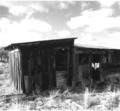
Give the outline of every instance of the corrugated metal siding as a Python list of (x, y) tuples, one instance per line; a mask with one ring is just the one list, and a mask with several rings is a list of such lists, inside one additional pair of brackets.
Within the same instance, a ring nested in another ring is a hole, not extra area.
[(22, 81), (21, 83), (22, 79), (22, 75), (21, 62), (21, 55), (19, 50), (17, 49), (15, 50), (14, 50), (10, 52), (9, 53), (9, 58), (10, 70), (11, 78), (13, 82), (15, 89), (18, 89), (16, 90), (20, 93), (22, 93), (22, 83), (21, 85)]

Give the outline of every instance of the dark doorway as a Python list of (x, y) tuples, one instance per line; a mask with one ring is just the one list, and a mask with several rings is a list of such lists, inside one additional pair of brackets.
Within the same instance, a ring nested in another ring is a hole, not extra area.
[(67, 55), (68, 51), (67, 48), (59, 48), (61, 49), (56, 49), (55, 60), (55, 62), (56, 66), (55, 64), (56, 68), (56, 84), (57, 88), (61, 88), (66, 87), (68, 75), (67, 71), (69, 70), (67, 70), (68, 66), (68, 53)]
[(65, 71), (67, 66), (67, 50), (64, 48), (60, 48), (62, 49), (58, 49), (56, 50), (55, 61), (56, 67), (56, 71)]
[(92, 58), (91, 67), (92, 65), (91, 71), (91, 75), (93, 83), (100, 81), (100, 68), (101, 58), (100, 54), (94, 54), (93, 53)]

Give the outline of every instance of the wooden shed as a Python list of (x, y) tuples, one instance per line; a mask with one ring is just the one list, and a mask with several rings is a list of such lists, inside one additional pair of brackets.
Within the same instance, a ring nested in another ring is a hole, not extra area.
[(42, 91), (48, 89), (60, 88), (63, 87), (68, 86), (72, 86), (72, 82), (74, 67), (73, 68), (74, 61), (73, 63), (74, 49), (74, 39), (76, 38), (66, 38), (66, 39), (46, 40), (42, 41), (30, 42), (20, 43), (16, 43), (12, 44), (5, 48), (9, 50), (9, 58), (10, 68), (10, 72), (15, 89), (20, 93), (30, 93), (35, 90), (38, 89)]
[(96, 84), (100, 82), (106, 80), (104, 79), (110, 75), (118, 75), (115, 77), (118, 77), (120, 83), (120, 48), (103, 47), (99, 46), (92, 46), (80, 44), (81, 43), (77, 44), (73, 40), (77, 41), (77, 39), (73, 38), (67, 38), (63, 39), (59, 39), (45, 40), (33, 42), (15, 43), (10, 45), (5, 48), (9, 50), (9, 56), (10, 72), (12, 80), (13, 83), (16, 90), (20, 93), (30, 93), (33, 91), (37, 90), (37, 89), (41, 91), (48, 89), (49, 90), (56, 88), (65, 88), (69, 86), (70, 87), (74, 88), (80, 85), (79, 89), (82, 89), (82, 87), (90, 87), (91, 84)]

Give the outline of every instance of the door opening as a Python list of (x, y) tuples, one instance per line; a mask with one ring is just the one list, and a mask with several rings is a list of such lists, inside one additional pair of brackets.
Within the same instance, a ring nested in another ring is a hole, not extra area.
[(93, 54), (92, 57), (92, 61), (91, 65), (92, 69), (91, 67), (91, 73), (92, 81), (95, 82), (99, 82), (100, 80), (100, 70), (101, 56), (98, 54)]
[(67, 69), (69, 65), (68, 66), (69, 62), (68, 64), (69, 60), (68, 59), (67, 48), (59, 48), (61, 49), (56, 49), (55, 62), (56, 66), (55, 64), (56, 68), (56, 84), (57, 88), (62, 88), (66, 87), (68, 75), (67, 71), (68, 73), (68, 69)]

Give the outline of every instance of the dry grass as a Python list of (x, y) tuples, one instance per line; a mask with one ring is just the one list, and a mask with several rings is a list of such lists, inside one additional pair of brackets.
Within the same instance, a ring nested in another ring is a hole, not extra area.
[(63, 111), (61, 110), (66, 111), (116, 111), (120, 109), (120, 91), (116, 92), (112, 92), (94, 93), (90, 93), (87, 89), (85, 93), (81, 94), (77, 94), (75, 93), (73, 94), (68, 91), (61, 93), (60, 94), (59, 90), (49, 91), (49, 96), (45, 97), (41, 96), (42, 95), (32, 96), (28, 96), (28, 97), (24, 95), (18, 95), (4, 96), (0, 98), (0, 111), (4, 110), (11, 111), (31, 111)]
[[(47, 93), (45, 91), (43, 95), (36, 95), (28, 96), (21, 94), (18, 95), (17, 92), (14, 91), (11, 83), (9, 78), (9, 74), (7, 73), (3, 73), (5, 74), (0, 74), (0, 111), (119, 111), (120, 107), (120, 91), (115, 91), (113, 92), (109, 91), (109, 88), (105, 91), (101, 93), (90, 92), (86, 87), (86, 89), (84, 93), (72, 93), (68, 90), (65, 91), (61, 93), (60, 90), (57, 90), (49, 91), (46, 97), (44, 94)], [(7, 67), (6, 70), (8, 70)]]

